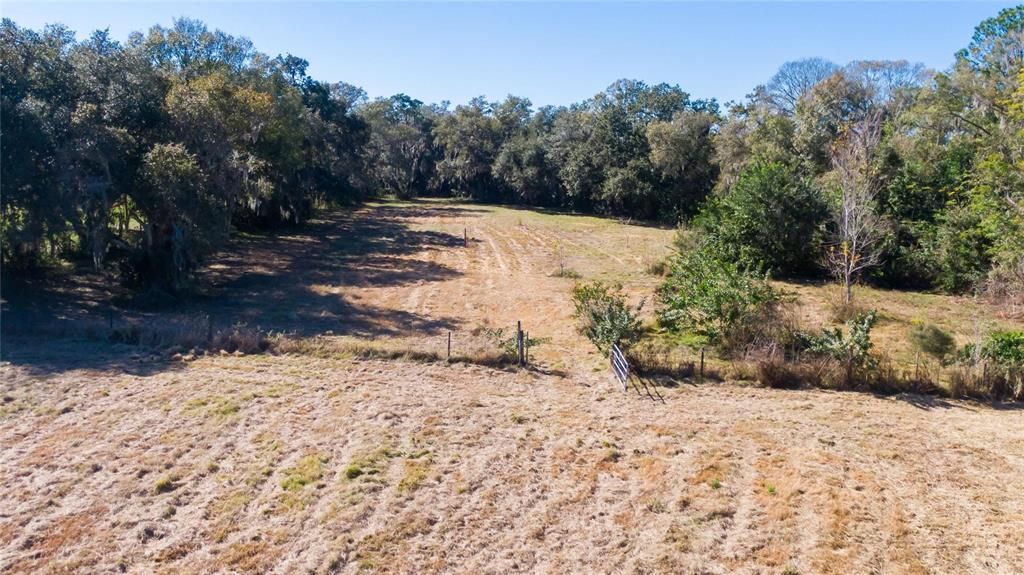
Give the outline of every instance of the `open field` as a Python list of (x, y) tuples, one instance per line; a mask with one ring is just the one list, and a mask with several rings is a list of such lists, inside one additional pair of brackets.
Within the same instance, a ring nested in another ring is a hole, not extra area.
[[(219, 330), (237, 323), (300, 336), (341, 334), (389, 342), (390, 345), (444, 352), (449, 331), (453, 332), (453, 353), (480, 347), (480, 327), (513, 329), (518, 319), (532, 336), (551, 339), (536, 350), (535, 357), (552, 369), (585, 373), (605, 367), (605, 361), (573, 327), (570, 291), (576, 278), (621, 282), (636, 303), (646, 299), (645, 316), (652, 317), (654, 290), (662, 279), (645, 272), (648, 265), (667, 257), (675, 233), (672, 229), (620, 223), (612, 219), (445, 201), (375, 202), (355, 210), (328, 213), (298, 231), (271, 236), (243, 236), (235, 239), (202, 273), (203, 297), (159, 312), (147, 312), (110, 303), (109, 293), (117, 288), (95, 276), (73, 276), (65, 282), (40, 281), (6, 289), (4, 309), (7, 328), (51, 326), (70, 320), (106, 326), (108, 310), (114, 309), (115, 325), (137, 325), (147, 328), (197, 324), (205, 334), (205, 316), (210, 316)], [(973, 298), (861, 288), (856, 297), (865, 306), (879, 309), (879, 321), (872, 334), (877, 350), (907, 368), (915, 360), (905, 338), (914, 320), (931, 322), (955, 335), (959, 345), (977, 339), (992, 328), (1019, 329), (1022, 321), (1000, 316), (994, 308)], [(795, 310), (808, 329), (829, 324), (830, 285), (774, 282), (795, 298)]]
[[(157, 364), (132, 359), (130, 350), (70, 342), (31, 350), (14, 340), (3, 368), (0, 481), (5, 503), (0, 520), (0, 570), (7, 572), (155, 573), (256, 572), (506, 573), (511, 572), (735, 573), (1018, 573), (1024, 571), (1024, 499), (1018, 485), (1024, 470), (1024, 410), (988, 407), (963, 402), (816, 391), (789, 392), (727, 385), (685, 386), (661, 390), (665, 404), (614, 390), (604, 375), (568, 378), (465, 366), (262, 356), (212, 356), (189, 363)], [(40, 373), (20, 365), (53, 365), (99, 355), (115, 369)]]
[[(733, 383), (695, 385), (688, 381), (657, 390), (664, 402), (616, 389), (603, 359), (572, 327), (569, 291), (575, 281), (557, 270), (622, 282), (634, 299), (649, 298), (660, 280), (643, 269), (668, 253), (673, 231), (594, 218), (488, 206), (421, 201), (380, 203), (327, 215), (292, 234), (238, 238), (203, 273), (204, 296), (159, 312), (111, 304), (106, 280), (89, 276), (5, 291), (0, 397), (0, 573), (293, 573), (298, 572), (387, 573), (1022, 573), (1024, 564), (1024, 408), (921, 397), (762, 389)], [(110, 308), (116, 325), (183, 325), (207, 313), (218, 327), (240, 322), (297, 335), (372, 339), (382, 345), (441, 351), (451, 330), (454, 350), (480, 344), (479, 327), (510, 327), (519, 319), (533, 336), (551, 339), (535, 351), (540, 370), (495, 370), (473, 365), (362, 360), (339, 356), (206, 355), (184, 363), (141, 347), (45, 335), (63, 325), (107, 321)], [(916, 318), (939, 324), (964, 342), (988, 327), (1020, 325), (970, 298), (863, 289), (858, 297), (881, 310), (875, 347), (906, 365), (905, 332)], [(797, 311), (809, 326), (827, 318), (826, 286), (783, 284), (798, 297)]]

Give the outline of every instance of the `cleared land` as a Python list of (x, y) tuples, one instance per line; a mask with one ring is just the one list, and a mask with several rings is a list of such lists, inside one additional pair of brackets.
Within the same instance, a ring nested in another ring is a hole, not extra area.
[[(306, 336), (331, 331), (387, 341), (388, 345), (439, 348), (451, 329), (459, 346), (479, 325), (502, 327), (521, 319), (533, 335), (552, 339), (537, 351), (543, 370), (515, 372), (471, 366), (299, 356), (206, 356), (187, 363), (153, 357), (138, 347), (14, 334), (4, 336), (0, 382), (0, 572), (337, 572), (916, 573), (1024, 573), (1024, 409), (910, 396), (883, 398), (853, 393), (769, 390), (733, 384), (682, 385), (659, 389), (665, 403), (614, 389), (600, 357), (571, 329), (569, 292), (574, 280), (552, 275), (563, 266), (585, 277), (620, 280), (637, 299), (650, 294), (659, 279), (644, 273), (644, 265), (666, 254), (672, 231), (605, 220), (481, 206), (421, 202), (378, 204), (324, 218), (296, 235), (241, 238), (207, 270), (210, 294), (171, 313), (119, 312), (118, 321), (152, 323), (208, 312), (221, 324), (240, 321)], [(920, 316), (970, 338), (978, 324), (1007, 324), (974, 300), (864, 290), (881, 308), (878, 344), (894, 353), (911, 320)], [(37, 322), (102, 316), (101, 287), (70, 282), (43, 297), (5, 302), (5, 318)], [(794, 285), (810, 323), (823, 317), (824, 287)]]

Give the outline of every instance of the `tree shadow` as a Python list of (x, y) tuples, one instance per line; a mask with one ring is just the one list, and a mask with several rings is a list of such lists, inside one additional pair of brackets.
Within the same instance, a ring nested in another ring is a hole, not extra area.
[(618, 217), (613, 215), (590, 212), (584, 212), (551, 207), (522, 205), (518, 204), (493, 204), (509, 210), (534, 212), (546, 215), (571, 217), (575, 216), (595, 218), (638, 227), (663, 230), (675, 230), (679, 226), (661, 221), (626, 218)]
[(963, 398), (952, 401), (939, 396), (914, 394), (905, 393), (893, 396), (879, 396), (901, 401), (923, 410), (940, 409), (965, 409), (973, 411), (984, 409), (990, 409), (1000, 411), (1024, 411), (1024, 402), (1012, 402), (988, 401), (970, 398)]
[[(56, 333), (76, 338), (83, 332), (96, 333), (101, 344), (113, 330), (137, 328), (172, 331), (178, 326), (194, 330), (201, 321), (205, 330), (221, 330), (237, 325), (306, 337), (328, 333), (380, 337), (408, 334), (431, 335), (458, 328), (460, 320), (376, 306), (372, 302), (352, 301), (342, 288), (419, 286), (458, 278), (462, 273), (444, 264), (416, 257), (430, 251), (463, 249), (469, 244), (464, 235), (417, 228), (422, 219), (453, 220), (487, 210), (429, 202), (372, 203), (356, 209), (326, 212), (299, 228), (271, 234), (238, 234), (197, 273), (197, 290), (187, 296), (171, 297), (153, 309), (139, 303), (141, 298), (118, 286), (113, 275), (74, 273), (45, 278), (21, 278), (4, 282), (0, 326), (5, 346), (11, 336), (43, 335), (35, 346), (46, 346), (46, 339)], [(63, 371), (74, 369), (138, 370), (115, 355), (96, 354), (92, 357), (73, 355), (60, 362), (45, 354), (22, 349), (10, 354), (3, 348), (3, 360), (43, 371)], [(152, 370), (166, 369), (168, 364), (154, 364)]]
[(44, 378), (72, 370), (80, 370), (102, 372), (112, 372), (142, 377), (182, 368), (184, 364), (170, 360), (165, 356), (161, 356), (151, 349), (138, 346), (112, 344), (103, 340), (89, 340), (78, 338), (42, 338), (38, 336), (9, 336), (4, 338), (2, 360), (18, 366), (28, 375)]
[(964, 405), (951, 402), (944, 398), (938, 396), (906, 393), (893, 395), (873, 394), (877, 397), (898, 400), (923, 410), (943, 409), (964, 408)]

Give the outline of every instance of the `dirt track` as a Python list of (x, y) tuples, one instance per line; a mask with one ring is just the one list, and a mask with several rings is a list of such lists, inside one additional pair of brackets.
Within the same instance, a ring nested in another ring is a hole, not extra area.
[(7, 355), (17, 365), (56, 365), (78, 355), (101, 356), (116, 369), (135, 370), (138, 376), (72, 370), (39, 377), (25, 367), (2, 367), (4, 414), (0, 428), (0, 484), (6, 499), (0, 519), (0, 572), (303, 572), (504, 573), (509, 572), (746, 573), (1024, 573), (1024, 496), (1017, 487), (1024, 472), (1024, 412), (956, 402), (888, 399), (849, 393), (775, 391), (726, 385), (664, 389), (665, 404), (615, 390), (603, 374), (574, 380), (472, 367), (280, 357), (214, 357), (161, 367), (78, 342), (42, 349), (16, 340)]

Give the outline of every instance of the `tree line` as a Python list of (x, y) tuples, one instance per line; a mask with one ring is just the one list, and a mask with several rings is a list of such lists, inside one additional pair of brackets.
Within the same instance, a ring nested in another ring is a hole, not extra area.
[(938, 72), (904, 61), (858, 61), (842, 66), (814, 58), (787, 63), (741, 102), (721, 106), (713, 99), (694, 99), (678, 86), (621, 79), (588, 100), (568, 106), (534, 108), (528, 99), (513, 96), (494, 102), (479, 97), (464, 105), (427, 104), (403, 94), (371, 100), (355, 85), (317, 81), (307, 74), (307, 62), (290, 54), (272, 58), (256, 51), (250, 42), (185, 18), (117, 43), (101, 30), (80, 42), (62, 25), (33, 32), (5, 19), (0, 26), (2, 161), (2, 256), (5, 269), (22, 269), (66, 259), (89, 260), (96, 269), (117, 269), (126, 283), (176, 290), (187, 287), (192, 271), (236, 229), (262, 229), (301, 224), (317, 207), (353, 203), (373, 196), (444, 196), (549, 207), (685, 225), (700, 246), (740, 266), (780, 276), (834, 274), (848, 284), (862, 276), (884, 285), (957, 291), (1024, 285), (1024, 7), (1015, 7), (981, 23), (948, 70)]

